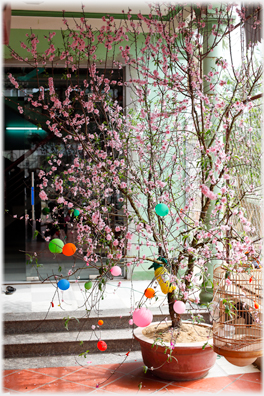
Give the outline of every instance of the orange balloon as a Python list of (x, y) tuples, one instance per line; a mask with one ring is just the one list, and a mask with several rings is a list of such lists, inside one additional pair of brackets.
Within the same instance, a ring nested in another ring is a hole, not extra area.
[(103, 320), (99, 320), (98, 323), (99, 326), (103, 325), (104, 321), (103, 323)]
[(148, 298), (153, 298), (155, 295), (155, 290), (152, 288), (147, 288), (145, 291), (144, 295)]
[(72, 256), (76, 251), (76, 246), (72, 243), (68, 243), (63, 246), (62, 253), (66, 256)]
[(259, 304), (258, 303), (254, 301), (254, 305), (255, 309), (259, 309)]

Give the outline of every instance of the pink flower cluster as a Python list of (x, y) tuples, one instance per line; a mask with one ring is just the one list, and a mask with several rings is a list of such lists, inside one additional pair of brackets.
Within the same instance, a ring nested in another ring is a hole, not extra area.
[(214, 192), (210, 190), (207, 186), (203, 184), (203, 185), (200, 186), (202, 194), (206, 196), (208, 198), (212, 200), (218, 199), (217, 198), (217, 194), (213, 193)]

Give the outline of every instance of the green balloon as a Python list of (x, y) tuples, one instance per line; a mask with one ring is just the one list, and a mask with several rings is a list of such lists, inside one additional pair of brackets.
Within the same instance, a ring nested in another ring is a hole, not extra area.
[(79, 216), (80, 212), (78, 209), (74, 209), (74, 216), (77, 216), (75, 217)]
[(156, 205), (155, 210), (156, 214), (160, 216), (165, 216), (169, 213), (169, 209), (168, 206), (162, 203), (158, 203), (160, 204)]
[(51, 253), (62, 253), (62, 249), (64, 245), (63, 241), (60, 239), (56, 238), (52, 240), (51, 240), (49, 244), (49, 249)]
[(91, 289), (93, 284), (91, 283), (93, 282), (89, 281), (87, 282), (86, 282), (84, 286), (86, 290), (87, 290)]
[(48, 207), (44, 207), (42, 211), (43, 214), (46, 215), (50, 213), (50, 209)]

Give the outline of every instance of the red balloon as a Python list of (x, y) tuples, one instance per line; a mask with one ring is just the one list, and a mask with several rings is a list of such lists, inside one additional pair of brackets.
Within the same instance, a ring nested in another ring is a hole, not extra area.
[(72, 243), (68, 243), (63, 246), (62, 253), (67, 256), (72, 256), (76, 251), (76, 246)]
[(107, 348), (107, 344), (103, 341), (99, 340), (101, 341), (98, 341), (97, 346), (100, 351), (105, 351)]

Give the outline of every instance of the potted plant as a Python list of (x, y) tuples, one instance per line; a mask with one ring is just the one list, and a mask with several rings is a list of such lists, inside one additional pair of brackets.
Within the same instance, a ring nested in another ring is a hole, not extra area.
[[(90, 301), (89, 312), (94, 308), (94, 292), (101, 299), (107, 279), (121, 272), (115, 267), (124, 267), (130, 277), (143, 265), (144, 272), (150, 265), (156, 272), (149, 286), (154, 288), (154, 298), (159, 288), (165, 286), (170, 319), (166, 328), (172, 334), (170, 342), (159, 340), (160, 334), (150, 341), (136, 329), (135, 336), (156, 355), (162, 355), (161, 363), (143, 351), (144, 364), (166, 379), (194, 379), (205, 375), (215, 362), (216, 356), (211, 347), (211, 334), (187, 347), (187, 361), (175, 376), (166, 361), (179, 363), (186, 345), (177, 343), (183, 328), (182, 311), (198, 308), (200, 289), (212, 285), (213, 268), (223, 263), (230, 271), (246, 258), (245, 251), (256, 253), (256, 241), (258, 234), (247, 218), (245, 204), (248, 196), (254, 197), (260, 182), (258, 173), (260, 150), (257, 142), (259, 130), (249, 114), (255, 114), (262, 66), (254, 56), (245, 57), (243, 65), (234, 65), (233, 29), (235, 20), (243, 21), (244, 16), (231, 5), (198, 7), (200, 6), (152, 6), (148, 16), (138, 13), (136, 23), (130, 9), (120, 26), (111, 15), (103, 18), (103, 26), (94, 31), (84, 15), (73, 30), (64, 19), (66, 29), (63, 33), (64, 48), (56, 48), (53, 32), (47, 38), (47, 48), (44, 54), (37, 51), (39, 39), (32, 33), (27, 42), (20, 45), (32, 54), (26, 62), (36, 69), (38, 91), (20, 111), (26, 114), (29, 108), (42, 109), (47, 121), (41, 127), (56, 136), (71, 150), (71, 161), (63, 162), (64, 152), (62, 148), (50, 155), (47, 166), (39, 172), (40, 198), (45, 202), (52, 198), (57, 201), (57, 210), (78, 210), (78, 215), (71, 215), (76, 234), (76, 257), (82, 260), (84, 266), (72, 269), (68, 276), (77, 276), (78, 271), (93, 267), (98, 270), (98, 277), (86, 301)], [(62, 96), (52, 75), (53, 61), (65, 69), (65, 89)], [(191, 322), (202, 331), (202, 316), (193, 314)], [(148, 300), (142, 290), (142, 298), (134, 309), (142, 309)], [(22, 91), (21, 86), (13, 75), (9, 75), (10, 83)], [(120, 99), (124, 89), (129, 99), (124, 109)], [(238, 141), (244, 142), (250, 128), (251, 144), (236, 145)], [(129, 75), (124, 82), (119, 74), (124, 66)], [(54, 281), (63, 276), (59, 273), (47, 279)], [(46, 71), (46, 76), (37, 70), (40, 63)], [(243, 177), (238, 188), (236, 184), (242, 169)], [(12, 51), (12, 55), (22, 60), (23, 56)], [(225, 60), (222, 50), (223, 42), (226, 47)], [(198, 362), (206, 365), (197, 371)], [(248, 51), (253, 54), (253, 43)], [(167, 368), (160, 373), (159, 366)]]

